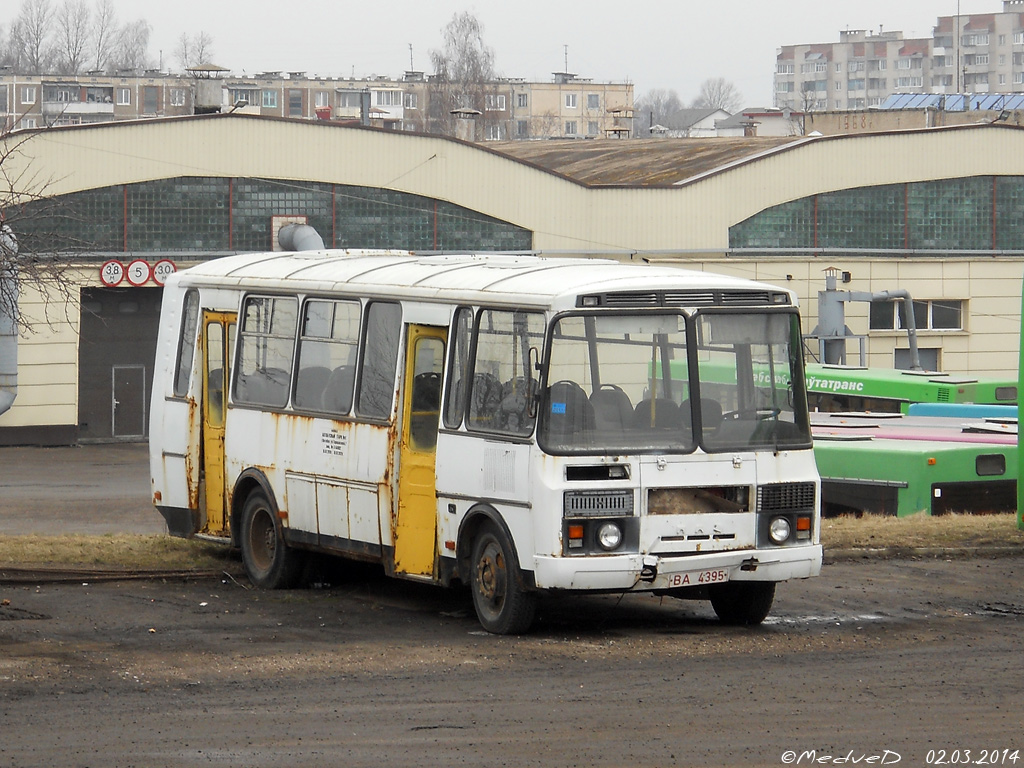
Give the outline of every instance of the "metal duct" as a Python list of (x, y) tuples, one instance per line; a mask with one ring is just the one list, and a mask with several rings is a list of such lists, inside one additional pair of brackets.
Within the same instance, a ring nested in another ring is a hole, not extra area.
[(325, 246), (321, 237), (312, 226), (305, 224), (288, 223), (280, 227), (278, 234), (278, 243), (283, 250), (292, 251), (324, 250)]
[(17, 396), (17, 354), (18, 342), (16, 321), (18, 292), (16, 259), (18, 251), (17, 240), (9, 226), (5, 224), (0, 226), (0, 414), (6, 412), (11, 406)]

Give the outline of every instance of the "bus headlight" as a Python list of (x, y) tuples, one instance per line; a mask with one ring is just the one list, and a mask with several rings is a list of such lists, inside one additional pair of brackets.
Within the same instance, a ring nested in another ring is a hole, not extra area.
[(619, 525), (613, 522), (606, 522), (601, 524), (597, 531), (597, 543), (604, 551), (612, 551), (618, 548), (622, 544), (623, 538), (622, 530)]
[(788, 519), (784, 517), (775, 517), (770, 521), (769, 528), (769, 536), (772, 542), (776, 544), (782, 544), (789, 539), (791, 532), (791, 525)]

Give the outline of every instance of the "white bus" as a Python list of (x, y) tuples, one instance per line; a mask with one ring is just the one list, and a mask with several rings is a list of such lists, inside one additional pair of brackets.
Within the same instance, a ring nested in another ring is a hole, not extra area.
[(295, 586), (305, 552), (317, 551), (379, 561), (389, 575), (447, 585), (468, 584), (479, 621), (491, 633), (518, 633), (530, 628), (538, 595), (546, 591), (643, 592), (708, 600), (726, 623), (759, 624), (770, 610), (777, 581), (815, 576), (821, 568), (819, 490), (806, 407), (799, 317), (793, 293), (765, 284), (705, 273), (593, 259), (488, 254), (426, 255), (390, 251), (321, 251), (243, 255), (218, 259), (170, 276), (164, 290), (151, 416), (153, 499), (173, 535), (227, 536), (240, 549), (249, 580), (266, 589)]

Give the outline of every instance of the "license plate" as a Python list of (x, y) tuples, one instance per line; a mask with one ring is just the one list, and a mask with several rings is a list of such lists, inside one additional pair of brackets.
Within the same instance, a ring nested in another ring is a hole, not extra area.
[(667, 575), (668, 588), (678, 588), (690, 586), (701, 586), (729, 581), (729, 575), (727, 569), (708, 569), (697, 571), (677, 573)]

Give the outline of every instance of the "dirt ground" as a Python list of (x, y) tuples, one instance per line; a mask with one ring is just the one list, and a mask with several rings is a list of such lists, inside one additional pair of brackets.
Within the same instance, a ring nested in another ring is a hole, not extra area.
[(496, 637), (480, 631), (466, 593), (388, 580), (367, 566), (327, 572), (333, 586), (272, 593), (256, 591), (229, 576), (196, 580), (0, 585), (0, 766), (708, 766), (812, 764), (927, 765), (978, 763), (1024, 766), (1021, 705), (1024, 688), (1024, 556), (996, 558), (847, 561), (827, 564), (819, 578), (780, 585), (773, 615), (757, 629), (723, 627), (706, 604), (643, 596), (546, 599), (534, 632), (522, 637)]

